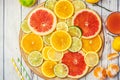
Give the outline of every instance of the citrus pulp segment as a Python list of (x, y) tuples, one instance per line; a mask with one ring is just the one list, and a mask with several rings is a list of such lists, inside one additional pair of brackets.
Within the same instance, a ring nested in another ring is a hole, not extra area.
[(29, 14), (28, 19), (28, 25), (32, 32), (36, 34), (43, 35), (47, 35), (54, 31), (56, 26), (56, 20), (57, 22), (55, 14), (50, 10), (46, 8), (38, 8), (34, 10)]
[(88, 9), (83, 9), (79, 11), (73, 16), (73, 22), (72, 20), (73, 25), (80, 27), (81, 30), (82, 28), (82, 34), (83, 32), (82, 37), (84, 38), (88, 38), (86, 39), (92, 38), (96, 36), (100, 33), (101, 29), (101, 20), (97, 13), (95, 11)]
[(62, 63), (67, 65), (69, 69), (69, 71), (68, 76), (72, 78), (80, 78), (84, 76), (87, 72), (88, 71), (88, 67), (85, 62), (84, 60), (84, 56), (85, 54), (81, 51), (79, 52), (66, 52), (63, 57), (62, 59)]
[(21, 47), (24, 51), (27, 55), (28, 54), (33, 51), (41, 51), (43, 47), (43, 42), (41, 36), (37, 35), (33, 33), (31, 33), (24, 35), (22, 38), (21, 43)]
[(98, 53), (94, 52), (88, 52), (87, 54), (86, 52), (85, 58), (85, 62), (89, 67), (93, 67), (97, 65), (99, 62), (99, 58)]
[(64, 63), (60, 63), (56, 65), (55, 64), (54, 71), (54, 72), (57, 77), (64, 78), (67, 76), (69, 71), (67, 65), (63, 64)]
[(69, 47), (69, 51), (73, 52), (77, 52), (80, 51), (81, 47), (82, 49), (82, 42), (79, 38), (75, 37), (72, 37), (72, 43), (70, 49)]
[(51, 78), (55, 77), (54, 71), (54, 67), (57, 63), (53, 61), (48, 61), (50, 60), (46, 61), (42, 64), (41, 68), (42, 72), (42, 74), (46, 77)]
[(24, 33), (30, 33), (31, 31), (28, 26), (27, 21), (28, 20), (24, 20), (21, 24), (21, 28)]
[(60, 61), (61, 60), (63, 56), (63, 52), (59, 52), (55, 50), (52, 48), (50, 49), (49, 50), (47, 54), (49, 59), (49, 60), (54, 61)]
[(42, 54), (38, 51), (35, 51), (31, 52), (28, 56), (28, 61), (31, 66), (37, 67), (41, 65), (43, 61), (43, 59)]
[(100, 35), (98, 35), (95, 37), (90, 39), (86, 39), (82, 38), (81, 41), (82, 39), (82, 47), (83, 51), (87, 52), (94, 51), (92, 52), (97, 52), (101, 49), (102, 45), (102, 40)]
[(57, 51), (64, 51), (68, 49), (71, 45), (72, 40), (70, 35), (68, 35), (70, 34), (65, 31), (61, 30), (58, 30), (54, 32), (53, 33), (50, 38), (50, 42), (53, 48)]
[(61, 19), (65, 19), (70, 18), (73, 14), (74, 12), (74, 8), (72, 3), (68, 0), (58, 0), (60, 1), (56, 2), (54, 9), (54, 11), (57, 17)]

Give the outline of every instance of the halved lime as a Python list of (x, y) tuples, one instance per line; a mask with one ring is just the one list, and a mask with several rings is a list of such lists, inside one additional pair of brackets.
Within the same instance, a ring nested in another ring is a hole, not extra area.
[(58, 22), (56, 28), (56, 30), (63, 30), (68, 31), (68, 27), (66, 23), (64, 22)]
[(79, 10), (87, 8), (86, 7), (86, 5), (84, 1), (80, 0), (73, 0), (72, 2), (74, 6), (75, 10), (75, 12), (79, 11)]
[(49, 60), (54, 61), (60, 61), (61, 60), (63, 56), (63, 52), (61, 52), (55, 51), (52, 47), (50, 50), (49, 48), (48, 55)]
[(37, 1), (38, 0), (19, 0), (19, 2), (20, 2), (22, 6), (29, 7), (33, 6)]
[(51, 34), (49, 34), (44, 36), (43, 37), (43, 41), (46, 45), (50, 45), (50, 40)]
[(24, 33), (30, 33), (31, 31), (28, 26), (27, 21), (28, 20), (23, 20), (23, 22), (21, 24), (21, 28)]
[(56, 0), (46, 0), (45, 5), (45, 7), (50, 9), (53, 10), (56, 2), (58, 1)]
[(43, 59), (42, 54), (38, 51), (35, 51), (31, 52), (28, 56), (28, 61), (30, 65), (36, 67), (41, 65), (43, 61)]
[(81, 50), (80, 49), (82, 48), (82, 43), (81, 39), (80, 39), (76, 37), (72, 37), (72, 44), (70, 48), (69, 47), (69, 51), (73, 52), (77, 52)]
[(80, 38), (82, 36), (82, 32), (81, 29), (76, 26), (72, 26), (68, 28), (68, 32), (72, 37), (76, 37)]
[(68, 75), (69, 70), (67, 66), (68, 65), (62, 64), (64, 63), (60, 63), (56, 65), (55, 64), (54, 71), (54, 72), (57, 77), (64, 78)]

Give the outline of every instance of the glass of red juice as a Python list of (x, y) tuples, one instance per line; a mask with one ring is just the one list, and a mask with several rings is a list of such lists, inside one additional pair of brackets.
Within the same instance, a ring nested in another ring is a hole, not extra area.
[(110, 14), (107, 18), (106, 23), (106, 27), (110, 33), (114, 34), (115, 35), (120, 35), (120, 12), (114, 12)]

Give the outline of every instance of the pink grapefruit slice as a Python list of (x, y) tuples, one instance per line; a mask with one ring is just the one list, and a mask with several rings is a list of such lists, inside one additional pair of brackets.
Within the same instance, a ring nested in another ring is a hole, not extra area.
[(86, 39), (91, 38), (92, 38), (96, 36), (97, 34), (98, 36), (98, 34), (101, 30), (101, 20), (97, 13), (95, 11), (88, 9), (84, 9), (79, 11), (74, 15), (73, 19), (72, 24), (73, 22), (73, 25), (77, 26), (82, 29), (83, 35), (82, 37), (84, 38), (88, 38)]
[(85, 54), (81, 51), (79, 52), (66, 52), (63, 57), (62, 59), (62, 63), (67, 65), (69, 69), (69, 71), (68, 76), (72, 78), (80, 78), (84, 76), (87, 72), (88, 71), (88, 67), (85, 62), (84, 58)]
[(38, 8), (34, 10), (33, 10), (30, 14), (28, 18), (28, 25), (32, 32), (40, 35), (47, 35), (51, 33), (53, 31), (54, 31), (56, 24), (56, 20), (57, 22), (56, 17), (52, 11), (46, 8)]

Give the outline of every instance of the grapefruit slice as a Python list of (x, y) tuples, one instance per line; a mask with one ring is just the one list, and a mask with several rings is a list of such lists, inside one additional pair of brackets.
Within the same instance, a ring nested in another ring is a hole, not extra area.
[(49, 34), (53, 31), (54, 31), (56, 24), (56, 20), (57, 22), (56, 17), (52, 11), (46, 8), (38, 8), (34, 10), (33, 10), (30, 14), (28, 18), (28, 25), (32, 32), (40, 35), (45, 35)]
[(101, 20), (97, 13), (92, 10), (88, 9), (83, 9), (79, 11), (74, 15), (72, 23), (74, 25), (80, 27), (81, 30), (82, 28), (83, 36), (81, 37), (86, 38), (89, 39), (87, 38), (92, 38), (96, 36), (97, 34), (98, 36), (98, 34), (101, 30)]
[(85, 54), (81, 51), (79, 52), (66, 52), (63, 57), (62, 59), (62, 63), (66, 64), (68, 66), (69, 70), (68, 76), (72, 78), (79, 78), (83, 76), (87, 73), (88, 69), (88, 67), (85, 63), (84, 56)]

